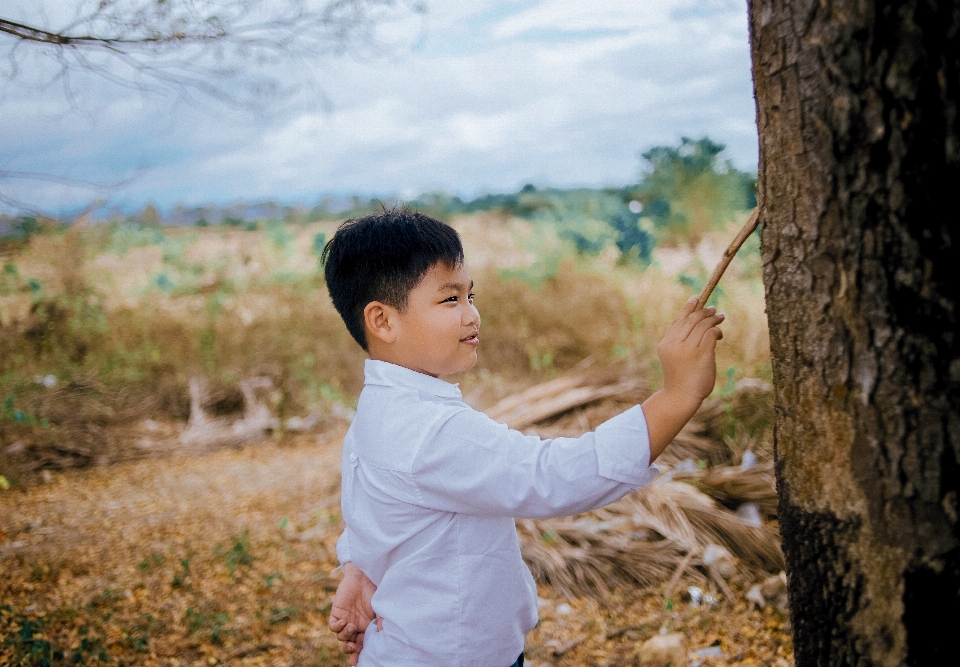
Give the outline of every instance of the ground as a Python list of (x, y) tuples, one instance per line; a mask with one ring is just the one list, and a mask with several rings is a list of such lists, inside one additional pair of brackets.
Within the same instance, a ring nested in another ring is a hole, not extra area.
[[(203, 454), (182, 454), (96, 468), (50, 473), (24, 489), (0, 491), (0, 664), (25, 665), (75, 664), (157, 665), (346, 665), (334, 636), (327, 629), (327, 616), (337, 583), (335, 543), (341, 527), (339, 508), (340, 432), (279, 437), (258, 445)], [(736, 600), (695, 607), (688, 598), (666, 599), (656, 590), (619, 590), (608, 600), (564, 599), (547, 586), (539, 586), (541, 622), (527, 639), (528, 665), (561, 667), (634, 665), (639, 645), (656, 634), (682, 632), (693, 665), (793, 665), (787, 615), (772, 608), (752, 610), (742, 598), (749, 581), (732, 581)], [(717, 651), (724, 657), (703, 657)]]

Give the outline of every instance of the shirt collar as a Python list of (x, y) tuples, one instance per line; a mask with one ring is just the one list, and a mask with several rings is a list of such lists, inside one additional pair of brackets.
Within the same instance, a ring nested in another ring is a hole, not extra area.
[(461, 399), (461, 394), (458, 385), (394, 364), (379, 360), (366, 359), (364, 367), (364, 375), (365, 385), (376, 385), (392, 387), (406, 387), (443, 398), (452, 398)]

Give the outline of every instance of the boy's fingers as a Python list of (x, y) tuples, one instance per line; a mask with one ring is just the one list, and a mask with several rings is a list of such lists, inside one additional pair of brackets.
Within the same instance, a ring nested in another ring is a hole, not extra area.
[(683, 306), (673, 323), (673, 326), (677, 326), (693, 313), (696, 308), (696, 303), (697, 297), (691, 297)]
[(350, 665), (358, 665), (359, 656), (363, 649), (363, 645), (364, 633), (358, 634), (356, 643), (355, 647), (355, 651), (350, 653), (348, 661)]
[(679, 323), (678, 329), (678, 338), (681, 342), (687, 339), (698, 325), (706, 319), (714, 316), (716, 309), (712, 306), (692, 312)]
[[(698, 322), (691, 333), (691, 337), (697, 344), (701, 344), (705, 339), (707, 333), (713, 331), (719, 332), (722, 337), (722, 333), (717, 326), (724, 321), (725, 317), (723, 314), (717, 314), (705, 318)], [(719, 340), (718, 336), (715, 340)]]
[(708, 344), (713, 346), (724, 337), (723, 331), (717, 327), (713, 327), (706, 331), (701, 339), (700, 345)]
[(698, 298), (699, 297), (693, 296), (683, 306), (677, 319), (678, 321), (683, 319), (687, 316), (695, 311)]

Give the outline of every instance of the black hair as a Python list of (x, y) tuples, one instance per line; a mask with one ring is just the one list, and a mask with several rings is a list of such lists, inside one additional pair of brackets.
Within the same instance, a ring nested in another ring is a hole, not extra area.
[(440, 261), (451, 268), (461, 266), (465, 258), (459, 234), (448, 225), (416, 211), (405, 209), (386, 209), (377, 213), (348, 220), (341, 224), (322, 252), (320, 260), (323, 265), (327, 287), (332, 300), (352, 336), (364, 350), (368, 349), (364, 327), (363, 310), (371, 301), (378, 301), (402, 310), (406, 307), (410, 291), (416, 287), (431, 268)]

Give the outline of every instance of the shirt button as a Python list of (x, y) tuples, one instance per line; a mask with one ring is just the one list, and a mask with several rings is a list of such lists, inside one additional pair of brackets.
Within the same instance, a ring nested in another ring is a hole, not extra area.
[(358, 458), (356, 454), (355, 453), (351, 453), (348, 458), (352, 461), (356, 461)]

